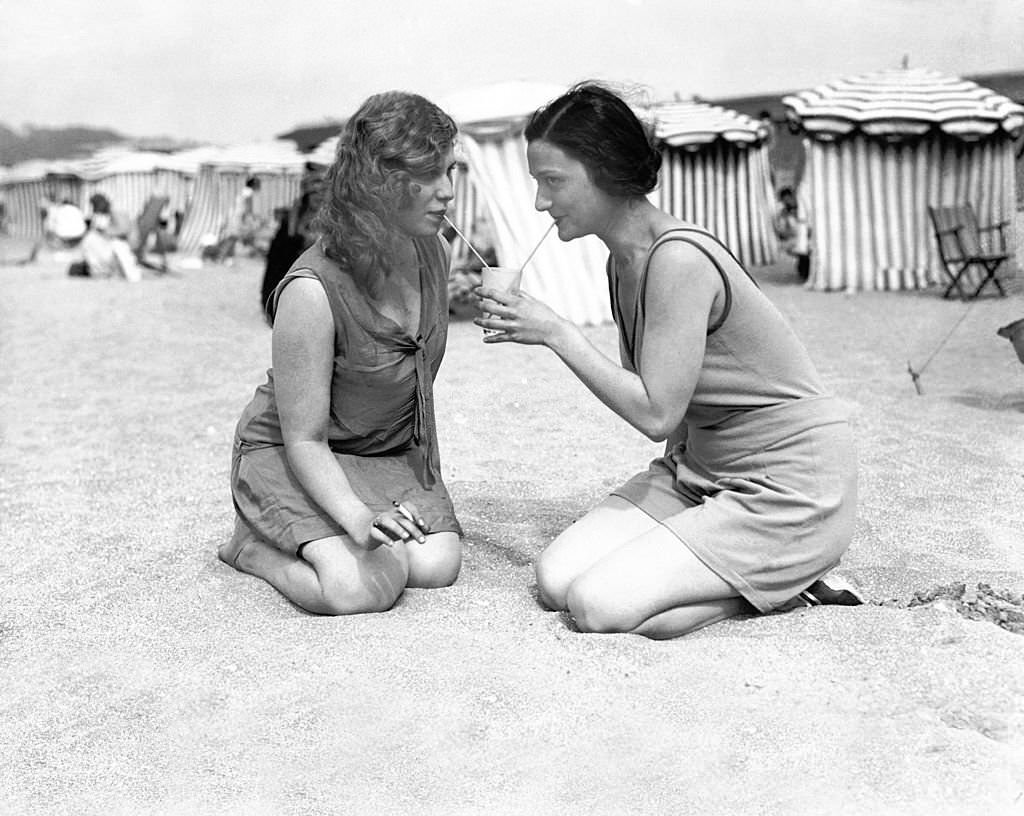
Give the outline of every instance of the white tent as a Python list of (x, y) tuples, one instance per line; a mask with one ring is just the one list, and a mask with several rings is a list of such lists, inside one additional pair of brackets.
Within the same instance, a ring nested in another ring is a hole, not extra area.
[[(659, 187), (650, 195), (651, 201), (678, 217), (693, 221), (715, 232), (744, 262), (757, 265), (773, 262), (778, 248), (770, 223), (774, 201), (763, 124), (733, 111), (696, 101), (663, 103), (636, 109), (640, 116), (653, 124), (664, 156)], [(551, 221), (534, 210), (535, 186), (527, 171), (525, 142), (522, 134), (528, 114), (565, 92), (565, 86), (542, 83), (506, 82), (467, 91), (444, 99), (440, 104), (459, 122), (471, 183), (460, 185), (456, 203), (460, 226), (473, 238), (473, 219), (482, 207), (492, 225), (498, 258), (503, 266), (522, 262)], [(582, 325), (610, 321), (605, 264), (607, 252), (599, 240), (591, 236), (563, 244), (553, 235), (547, 239), (524, 273), (523, 288), (550, 304), (564, 316)]]
[(337, 139), (330, 139), (312, 154), (300, 154), (290, 140), (223, 146), (206, 146), (171, 154), (127, 150), (119, 148), (104, 149), (85, 159), (25, 162), (0, 172), (0, 192), (5, 202), (12, 235), (35, 239), (42, 238), (41, 204), (47, 195), (70, 199), (87, 212), (89, 197), (98, 192), (105, 194), (118, 209), (137, 219), (151, 195), (168, 195), (170, 209), (184, 215), (178, 244), (182, 251), (195, 251), (205, 233), (218, 233), (229, 216), (237, 195), (250, 175), (261, 179), (260, 193), (254, 200), (256, 214), (270, 219), (277, 207), (290, 207), (298, 193), (306, 162), (330, 163)]
[(1013, 139), (1024, 127), (1024, 108), (974, 83), (918, 68), (882, 71), (833, 82), (783, 98), (792, 124), (803, 131), (807, 162), (800, 195), (808, 202), (814, 252), (809, 286), (821, 290), (924, 289), (942, 280), (941, 264), (926, 207), (971, 202), (983, 225), (1013, 220), (1015, 211)]
[(777, 255), (777, 242), (772, 227), (774, 196), (769, 166), (766, 126), (759, 121), (725, 108), (694, 100), (656, 104), (643, 111), (645, 118), (654, 123), (656, 136), (662, 144), (663, 162), (659, 187), (651, 196), (653, 202), (677, 217), (699, 224), (714, 233), (746, 264), (761, 265), (773, 263)]
[(75, 160), (30, 161), (8, 168), (0, 177), (0, 192), (6, 204), (11, 234), (24, 238), (39, 239), (43, 234), (42, 206), (48, 195), (58, 200), (68, 199), (87, 212), (89, 197), (96, 193), (103, 193), (121, 210), (136, 218), (151, 195), (167, 195), (172, 210), (183, 211), (187, 206), (196, 169), (195, 165), (178, 157), (164, 154), (113, 148), (100, 151), (88, 158)]
[[(567, 90), (563, 85), (514, 81), (480, 87), (457, 93), (439, 101), (439, 105), (459, 122), (461, 145), (479, 206), (488, 213), (499, 264), (513, 267), (523, 262), (551, 224), (550, 218), (534, 209), (535, 189), (527, 169), (525, 142), (522, 134), (529, 114)], [(522, 288), (574, 322), (582, 325), (604, 323), (611, 319), (605, 271), (606, 250), (598, 239), (590, 236), (564, 244), (552, 233), (533, 257), (523, 275)], [(457, 225), (473, 240), (473, 225), (456, 220)], [(472, 217), (456, 200), (458, 219)]]
[(276, 140), (235, 145), (207, 151), (198, 157), (198, 167), (192, 199), (179, 237), (179, 248), (184, 252), (195, 252), (199, 247), (204, 235), (219, 235), (229, 217), (236, 199), (249, 177), (258, 178), (261, 184), (259, 192), (253, 199), (254, 213), (270, 222), (276, 208), (290, 207), (299, 194), (302, 175), (307, 161), (322, 161), (320, 150), (314, 155), (301, 154), (290, 140)]

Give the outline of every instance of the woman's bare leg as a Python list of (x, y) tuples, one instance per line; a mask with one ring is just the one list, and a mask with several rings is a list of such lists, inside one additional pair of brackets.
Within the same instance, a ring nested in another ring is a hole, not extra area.
[(409, 569), (405, 546), (402, 542), (368, 551), (359, 548), (345, 535), (308, 542), (303, 550), (303, 558), (296, 557), (251, 534), (245, 537), (237, 535), (217, 552), (222, 560), (239, 570), (263, 579), (297, 605), (316, 614), (335, 615), (385, 611), (391, 608), (406, 586)]
[(664, 527), (658, 526), (613, 550), (573, 581), (567, 593), (567, 608), (581, 630), (588, 632), (631, 632), (657, 638), (676, 637), (737, 614), (749, 608), (733, 587), (708, 567), (672, 533)]
[(436, 588), (449, 586), (456, 581), (461, 567), (462, 553), (462, 543), (460, 537), (454, 532), (427, 534), (425, 543), (421, 544), (415, 541), (408, 541), (405, 546), (408, 559), (408, 573), (407, 586), (414, 588)]
[(559, 535), (540, 555), (534, 565), (540, 598), (547, 607), (554, 610), (565, 610), (568, 590), (573, 581), (617, 548), (660, 526), (654, 519), (630, 502), (617, 496), (609, 496)]

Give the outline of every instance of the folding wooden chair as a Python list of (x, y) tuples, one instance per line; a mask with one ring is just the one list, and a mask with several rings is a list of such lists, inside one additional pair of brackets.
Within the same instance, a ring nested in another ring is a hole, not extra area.
[[(969, 298), (976, 298), (990, 281), (1002, 297), (1006, 294), (996, 274), (1011, 255), (1007, 248), (1007, 241), (1004, 229), (1010, 222), (1004, 221), (988, 226), (980, 226), (972, 205), (967, 203), (949, 206), (929, 207), (929, 214), (933, 225), (944, 270), (951, 281), (942, 296), (947, 299), (955, 288), (962, 300), (969, 299), (960, 283), (969, 269), (976, 269), (983, 277)], [(998, 242), (989, 236), (998, 231)]]

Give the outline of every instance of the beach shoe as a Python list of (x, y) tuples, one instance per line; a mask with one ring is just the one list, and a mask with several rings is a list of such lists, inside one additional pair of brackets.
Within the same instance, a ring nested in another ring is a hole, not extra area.
[(846, 579), (834, 574), (828, 574), (810, 585), (807, 589), (800, 593), (800, 596), (810, 601), (810, 605), (834, 605), (853, 606), (862, 605), (865, 601), (861, 590)]
[(815, 582), (788, 601), (775, 609), (781, 612), (822, 605), (834, 605), (853, 606), (862, 605), (865, 601), (862, 591), (849, 581), (835, 574), (828, 574)]

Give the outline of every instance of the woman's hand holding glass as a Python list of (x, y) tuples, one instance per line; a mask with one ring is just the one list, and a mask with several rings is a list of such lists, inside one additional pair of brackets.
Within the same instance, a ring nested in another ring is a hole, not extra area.
[(544, 303), (521, 291), (512, 293), (478, 285), (474, 290), (477, 300), (477, 308), (484, 315), (473, 320), (476, 325), (496, 333), (484, 335), (483, 342), (488, 343), (513, 342), (534, 345), (551, 345), (551, 341), (566, 326), (566, 321)]

